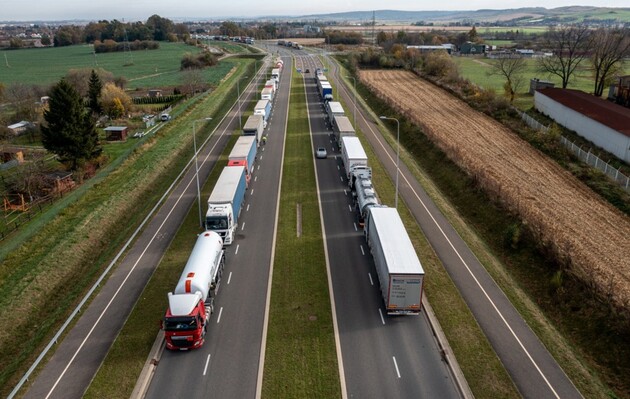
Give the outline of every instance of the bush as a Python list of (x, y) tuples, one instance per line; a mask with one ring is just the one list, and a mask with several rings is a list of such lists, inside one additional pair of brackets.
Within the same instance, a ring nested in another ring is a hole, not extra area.
[(189, 53), (185, 53), (180, 63), (180, 70), (195, 69), (201, 69), (212, 66), (217, 64), (218, 60), (215, 56), (208, 52), (204, 51), (196, 55)]

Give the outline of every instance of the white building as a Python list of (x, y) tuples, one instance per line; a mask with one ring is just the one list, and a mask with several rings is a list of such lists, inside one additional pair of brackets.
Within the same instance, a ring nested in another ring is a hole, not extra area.
[(536, 90), (534, 99), (536, 110), (552, 118), (559, 124), (571, 130), (626, 162), (630, 162), (630, 109), (621, 106), (577, 90), (551, 88)]

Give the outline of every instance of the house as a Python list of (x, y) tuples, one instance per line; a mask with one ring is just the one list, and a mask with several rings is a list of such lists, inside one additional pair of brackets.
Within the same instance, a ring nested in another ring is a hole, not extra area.
[(578, 90), (550, 88), (535, 91), (535, 108), (542, 113), (549, 116), (559, 124), (571, 130), (626, 162), (630, 162), (630, 109)]
[(127, 137), (128, 131), (128, 126), (111, 126), (104, 129), (106, 136), (106, 140), (111, 141), (125, 141)]
[(460, 54), (465, 55), (485, 54), (486, 50), (486, 45), (484, 44), (478, 44), (470, 42), (466, 42), (461, 45), (459, 50)]
[(27, 129), (34, 126), (33, 123), (26, 121), (20, 121), (20, 122), (7, 126), (7, 127), (14, 135), (18, 135), (25, 132)]

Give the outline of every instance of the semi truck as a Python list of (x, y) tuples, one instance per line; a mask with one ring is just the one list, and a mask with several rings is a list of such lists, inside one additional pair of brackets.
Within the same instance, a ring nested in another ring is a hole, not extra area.
[(320, 86), (320, 94), (323, 101), (332, 101), (333, 99), (333, 90), (331, 85), (327, 82), (322, 82)]
[(250, 115), (244, 125), (242, 131), (244, 136), (255, 136), (257, 141), (257, 145), (260, 145), (262, 137), (264, 130), (264, 123), (263, 116), (259, 115)]
[(342, 137), (351, 137), (356, 135), (353, 127), (348, 117), (344, 116), (334, 116), (332, 125), (333, 129), (333, 133), (336, 140), (339, 143)]
[(271, 74), (271, 79), (273, 79), (277, 81), (279, 81), (280, 77), (280, 69), (278, 68), (273, 68)]
[(274, 95), (274, 91), (273, 89), (269, 87), (266, 87), (262, 89), (261, 94), (261, 99), (265, 99), (271, 101), (273, 101)]
[(257, 140), (255, 136), (240, 136), (237, 140), (228, 157), (228, 166), (241, 166), (245, 167), (246, 175), (246, 181), (248, 187), (249, 185), (254, 168), (254, 164), (256, 159), (257, 149)]
[(334, 117), (337, 116), (345, 116), (345, 112), (340, 102), (336, 101), (328, 101), (325, 105), (326, 117), (327, 115), (328, 120), (331, 125), (334, 123)]
[(342, 161), (347, 179), (350, 180), (353, 171), (359, 168), (363, 168), (368, 167), (368, 158), (357, 136), (346, 136), (341, 138), (340, 144), (341, 148)]
[(214, 231), (204, 231), (198, 238), (186, 264), (174, 291), (168, 294), (169, 305), (162, 323), (167, 348), (171, 350), (187, 350), (201, 347), (204, 341), (210, 316), (213, 312), (213, 306), (214, 300), (224, 266), (225, 259), (222, 238)]
[(355, 200), (355, 206), (357, 213), (359, 227), (364, 227), (365, 222), (364, 222), (368, 212), (371, 207), (380, 205), (379, 200), (371, 179), (371, 171), (370, 167), (365, 169), (355, 170), (352, 174), (351, 180), (353, 181), (352, 189), (353, 197)]
[(395, 208), (374, 206), (369, 208), (364, 231), (369, 249), (373, 256), (387, 315), (419, 314), (421, 310), (422, 295), (424, 279), (424, 270), (398, 213)]
[(211, 194), (208, 200), (208, 210), (206, 214), (206, 229), (214, 231), (220, 235), (223, 240), (223, 245), (232, 245), (238, 225), (238, 219), (243, 201), (247, 185), (245, 167), (241, 166), (226, 166), (219, 177)]
[(263, 124), (265, 128), (269, 119), (271, 112), (271, 102), (268, 100), (259, 100), (256, 105), (254, 109), (254, 115), (261, 115), (263, 118), (264, 123)]

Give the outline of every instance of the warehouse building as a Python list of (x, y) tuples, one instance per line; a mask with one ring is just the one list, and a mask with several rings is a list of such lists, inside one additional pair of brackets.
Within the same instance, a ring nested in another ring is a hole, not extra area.
[(630, 162), (630, 109), (577, 90), (552, 88), (547, 88), (535, 91), (535, 106), (538, 111), (550, 117), (559, 124), (571, 130), (626, 162)]

